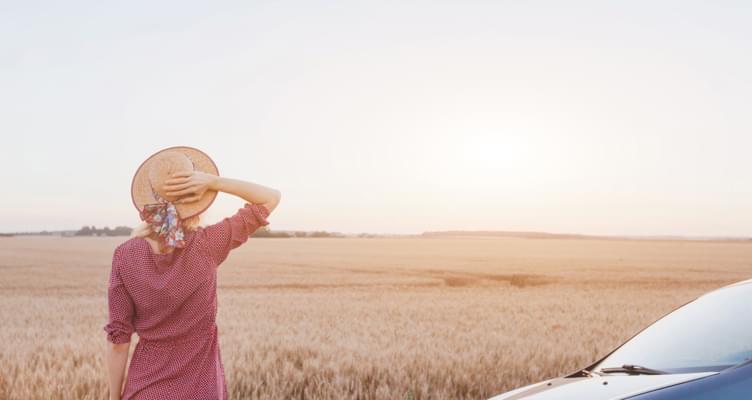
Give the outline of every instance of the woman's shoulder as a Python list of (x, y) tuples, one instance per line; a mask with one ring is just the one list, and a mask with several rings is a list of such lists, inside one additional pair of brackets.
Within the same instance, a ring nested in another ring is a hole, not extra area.
[(133, 253), (142, 251), (144, 244), (149, 245), (144, 238), (133, 236), (118, 245), (114, 250), (114, 256), (118, 256), (122, 257)]

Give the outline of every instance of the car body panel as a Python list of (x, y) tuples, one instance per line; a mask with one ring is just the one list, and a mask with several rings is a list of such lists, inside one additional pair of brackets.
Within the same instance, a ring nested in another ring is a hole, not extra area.
[(752, 398), (752, 362), (742, 366), (725, 370), (713, 376), (704, 379), (670, 387), (660, 390), (650, 392), (629, 398), (629, 400), (716, 400), (720, 399), (727, 400), (746, 400)]
[(528, 387), (524, 390), (517, 390), (494, 397), (490, 400), (619, 400), (658, 389), (718, 374), (717, 372), (702, 372), (702, 373), (655, 375), (617, 375), (576, 378), (558, 378)]

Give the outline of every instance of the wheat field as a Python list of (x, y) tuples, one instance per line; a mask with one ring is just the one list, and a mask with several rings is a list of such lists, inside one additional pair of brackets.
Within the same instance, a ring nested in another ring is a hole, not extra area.
[[(295, 239), (253, 239), (233, 252), (219, 272), (219, 334), (230, 399), (480, 399), (512, 388), (575, 371), (590, 364), (655, 319), (704, 292), (752, 276), (752, 242), (599, 240), (593, 239), (459, 238)], [(107, 320), (106, 286), (113, 248), (126, 238), (0, 237), (0, 399), (100, 399), (106, 397), (103, 326)]]

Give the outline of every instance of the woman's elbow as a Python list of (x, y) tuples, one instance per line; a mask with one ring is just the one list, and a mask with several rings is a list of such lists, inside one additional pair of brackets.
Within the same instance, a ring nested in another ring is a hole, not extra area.
[(271, 212), (277, 207), (277, 206), (281, 200), (282, 195), (280, 191), (276, 189), (272, 189), (272, 199), (265, 204), (264, 204), (270, 213)]

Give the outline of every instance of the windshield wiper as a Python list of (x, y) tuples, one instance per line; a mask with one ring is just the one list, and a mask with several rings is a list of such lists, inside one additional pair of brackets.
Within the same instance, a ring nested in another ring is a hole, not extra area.
[(587, 377), (591, 377), (602, 376), (600, 372), (593, 370), (584, 369), (578, 372), (578, 373)]
[(602, 375), (599, 372), (592, 370), (586, 368), (578, 371), (570, 375), (566, 376), (567, 378), (582, 377), (587, 377), (591, 378)]
[(599, 372), (606, 373), (625, 373), (637, 375), (657, 375), (668, 374), (668, 372), (645, 367), (637, 365), (625, 364), (620, 367), (615, 367), (601, 368)]

